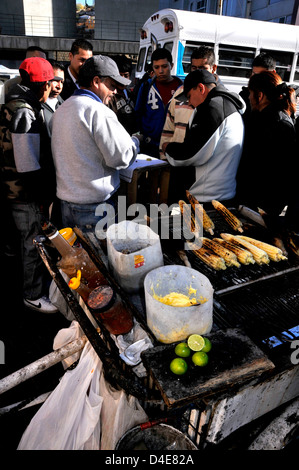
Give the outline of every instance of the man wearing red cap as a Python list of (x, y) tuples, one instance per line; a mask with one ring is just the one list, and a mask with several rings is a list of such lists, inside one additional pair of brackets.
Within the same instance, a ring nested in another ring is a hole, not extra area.
[(11, 89), (2, 108), (1, 126), (0, 130), (4, 161), (2, 168), (3, 178), (6, 185), (6, 192), (16, 227), (20, 234), (20, 238), (22, 242), (21, 253), (23, 264), (23, 291), (24, 303), (28, 308), (47, 313), (53, 313), (57, 310), (45, 295), (45, 278), (47, 271), (33, 243), (33, 239), (40, 233), (41, 219), (44, 210), (45, 216), (55, 194), (55, 170), (49, 150), (50, 143), (43, 117), (41, 104), (47, 100), (51, 89), (50, 81), (54, 78), (53, 68), (47, 60), (39, 57), (32, 57), (24, 60), (19, 69), (22, 81)]

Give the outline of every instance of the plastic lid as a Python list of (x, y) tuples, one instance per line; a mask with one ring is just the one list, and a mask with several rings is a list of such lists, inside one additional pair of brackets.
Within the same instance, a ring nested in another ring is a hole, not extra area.
[(77, 272), (77, 277), (75, 277), (71, 278), (68, 284), (71, 289), (76, 289), (80, 286), (81, 280), (81, 272), (79, 269)]
[(73, 245), (77, 238), (76, 234), (74, 232), (71, 227), (67, 227), (60, 230), (59, 231), (60, 234), (68, 241), (70, 245)]
[(115, 293), (113, 289), (109, 286), (99, 286), (92, 291), (88, 298), (87, 304), (90, 309), (98, 312), (99, 313), (110, 309), (115, 299)]

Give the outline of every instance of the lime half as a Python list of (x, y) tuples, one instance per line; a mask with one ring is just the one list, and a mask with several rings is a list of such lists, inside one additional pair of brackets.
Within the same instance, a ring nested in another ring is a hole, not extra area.
[(202, 349), (205, 345), (205, 341), (203, 337), (201, 335), (197, 334), (193, 334), (191, 335), (190, 335), (187, 341), (187, 343), (189, 347), (192, 351), (201, 351)]

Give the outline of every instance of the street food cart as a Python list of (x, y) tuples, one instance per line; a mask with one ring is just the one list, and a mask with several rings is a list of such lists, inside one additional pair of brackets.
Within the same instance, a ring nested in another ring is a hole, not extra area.
[[(149, 417), (151, 423), (168, 423), (186, 435), (198, 449), (221, 446), (237, 433), (263, 418), (270, 428), (274, 418), (271, 414), (282, 410), (285, 414), (283, 422), (288, 424), (279, 437), (281, 448), (298, 428), (298, 409), (296, 402), (299, 392), (298, 342), (299, 336), (299, 257), (290, 254), (287, 260), (261, 265), (257, 264), (217, 271), (206, 265), (191, 251), (180, 252), (173, 249), (173, 243), (163, 243), (164, 265), (188, 265), (202, 273), (209, 279), (214, 288), (213, 303), (213, 328), (209, 336), (213, 344), (208, 367), (191, 369), (185, 376), (174, 376), (168, 368), (175, 345), (159, 343), (147, 325), (144, 295), (142, 290), (136, 295), (128, 295), (115, 280), (108, 267), (105, 243), (100, 243), (93, 232), (84, 234), (75, 227), (75, 233), (93, 261), (121, 297), (137, 323), (146, 332), (154, 346), (142, 352), (141, 357), (146, 374), (141, 377), (135, 374), (134, 368), (123, 362), (113, 338), (100, 323), (101, 335), (68, 286), (56, 265), (56, 259), (49, 250), (44, 236), (35, 240), (36, 246), (52, 277), (92, 346), (101, 360), (106, 379), (111, 385), (137, 397)], [(269, 243), (268, 234), (265, 228), (238, 214), (243, 222), (247, 234)], [(217, 211), (212, 210), (208, 212), (215, 225), (215, 235), (231, 230)], [(266, 448), (269, 443), (269, 436), (266, 432), (266, 436), (255, 444), (257, 436), (253, 439), (252, 448)], [(170, 229), (172, 229), (171, 217), (167, 216)]]

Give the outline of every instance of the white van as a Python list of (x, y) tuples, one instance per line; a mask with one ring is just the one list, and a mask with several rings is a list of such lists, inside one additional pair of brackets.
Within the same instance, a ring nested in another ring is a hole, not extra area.
[(217, 72), (225, 86), (232, 91), (240, 92), (242, 86), (247, 85), (253, 59), (262, 51), (268, 52), (277, 62), (276, 70), (283, 80), (289, 83), (299, 84), (299, 64), (298, 60), (299, 44), (299, 27), (291, 25), (216, 15), (179, 10), (163, 9), (153, 14), (144, 24), (140, 34), (140, 45), (135, 77), (139, 79), (144, 75), (146, 64), (150, 63), (152, 51), (158, 47), (166, 47), (172, 54), (174, 64), (172, 74), (184, 79), (190, 70), (191, 55), (193, 50), (203, 45), (213, 47), (216, 56)]

